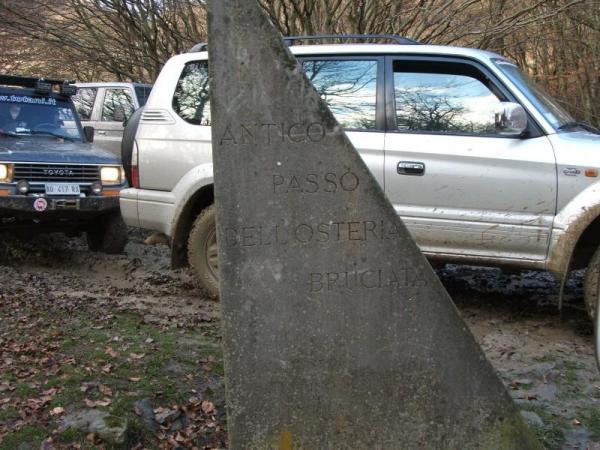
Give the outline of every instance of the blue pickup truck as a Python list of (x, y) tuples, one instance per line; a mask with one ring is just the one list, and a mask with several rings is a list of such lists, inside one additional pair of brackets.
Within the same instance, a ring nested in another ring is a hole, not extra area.
[(122, 253), (127, 241), (127, 228), (120, 215), (118, 192), (127, 185), (119, 158), (93, 146), (93, 128), (82, 126), (71, 99), (78, 89), (71, 83), (64, 81), (0, 75), (0, 230), (27, 229), (32, 231), (59, 232), (75, 235), (85, 232), (90, 250), (108, 253)]

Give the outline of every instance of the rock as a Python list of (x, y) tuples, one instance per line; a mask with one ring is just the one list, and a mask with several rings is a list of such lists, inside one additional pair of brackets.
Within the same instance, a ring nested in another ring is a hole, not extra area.
[(527, 397), (526, 392), (522, 390), (510, 390), (509, 392), (510, 396), (514, 399), (526, 399)]
[(124, 444), (127, 430), (127, 420), (110, 414), (104, 411), (90, 409), (85, 410), (66, 416), (63, 420), (61, 429), (65, 430), (72, 428), (79, 430), (85, 433), (93, 433), (108, 443), (117, 444)]
[(557, 386), (551, 382), (547, 384), (542, 384), (537, 387), (534, 391), (537, 398), (537, 400), (545, 402), (551, 402), (555, 400), (558, 390)]
[[(453, 448), (497, 448), (525, 450), (542, 448), (524, 422), (434, 272), (361, 157), (284, 44), (257, 1), (210, 0), (208, 19), (211, 47), (210, 76), (214, 186), (219, 242), (219, 270), (225, 368), (228, 391), (228, 435), (231, 448)], [(360, 73), (370, 73), (373, 63), (361, 63)], [(357, 120), (370, 122), (369, 113), (359, 113)], [(358, 79), (349, 82), (358, 87)]]
[(171, 432), (179, 431), (180, 430), (188, 426), (189, 425), (189, 421), (185, 415), (182, 415), (174, 421), (173, 422), (170, 428)]
[(521, 415), (528, 424), (534, 427), (539, 428), (543, 428), (544, 424), (543, 420), (534, 412), (530, 411), (521, 411)]
[(179, 410), (166, 410), (155, 415), (155, 421), (162, 425), (173, 422), (174, 421), (180, 417), (181, 413)]
[(170, 245), (170, 241), (169, 238), (163, 233), (157, 232), (155, 233), (154, 233), (144, 240), (144, 244), (149, 245), (158, 245), (156, 244)]
[(153, 431), (158, 431), (158, 426), (155, 420), (155, 416), (150, 400), (146, 398), (147, 399), (142, 399), (136, 402), (134, 406), (135, 408), (136, 414), (140, 415), (142, 421), (147, 427)]
[(185, 372), (183, 368), (179, 362), (175, 360), (171, 359), (166, 362), (166, 363), (163, 368), (163, 372), (170, 375), (180, 376), (181, 375)]

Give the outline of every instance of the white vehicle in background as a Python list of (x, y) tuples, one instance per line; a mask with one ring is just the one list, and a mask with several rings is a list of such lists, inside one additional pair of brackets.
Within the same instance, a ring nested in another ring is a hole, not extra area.
[(94, 82), (92, 83), (76, 83), (78, 91), (73, 100), (83, 126), (90, 126), (94, 129), (95, 145), (116, 155), (121, 156), (121, 140), (123, 135), (124, 123), (138, 108), (144, 106), (152, 89), (152, 85), (137, 83), (115, 82)]
[[(585, 281), (586, 301), (590, 309), (597, 295), (600, 235), (600, 136), (594, 128), (576, 122), (556, 102), (533, 85), (512, 62), (499, 55), (475, 49), (424, 45), (399, 37), (392, 37), (393, 44), (304, 45), (291, 47), (316, 89), (321, 93), (419, 245), (430, 260), (529, 269), (546, 269), (564, 282), (570, 269), (590, 267)], [(210, 293), (217, 294), (217, 251), (214, 218), (208, 71), (206, 46), (198, 45), (190, 52), (170, 58), (160, 74), (139, 120), (130, 120), (132, 138), (125, 150), (131, 153), (130, 188), (121, 191), (121, 210), (127, 224), (167, 234), (172, 244), (172, 264), (174, 268), (190, 264)]]

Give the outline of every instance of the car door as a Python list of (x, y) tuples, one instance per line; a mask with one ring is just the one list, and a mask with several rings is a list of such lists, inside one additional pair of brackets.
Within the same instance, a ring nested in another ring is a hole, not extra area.
[(542, 260), (546, 258), (551, 227), (556, 207), (556, 173), (554, 153), (549, 141), (529, 116), (529, 130), (521, 137), (505, 137), (496, 131), (495, 114), (505, 101), (515, 101), (514, 97), (482, 64), (457, 58), (389, 57), (386, 61), (386, 90), (388, 130), (385, 139), (385, 191), (420, 247), (426, 253), (486, 259), (519, 259)]
[(100, 118), (96, 123), (95, 132), (95, 143), (99, 146), (118, 156), (122, 153), (120, 148), (124, 127), (123, 122), (129, 118), (135, 109), (133, 93), (131, 89), (122, 87), (114, 88), (108, 88), (104, 89), (104, 96), (102, 100)]

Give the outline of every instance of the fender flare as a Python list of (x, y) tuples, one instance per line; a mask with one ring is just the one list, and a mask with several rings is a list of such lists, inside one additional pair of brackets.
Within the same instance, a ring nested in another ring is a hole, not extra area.
[(207, 163), (195, 167), (191, 170), (182, 178), (173, 191), (174, 197), (178, 200), (175, 205), (170, 225), (169, 234), (171, 241), (171, 265), (173, 269), (181, 268), (187, 265), (187, 239), (191, 225), (195, 216), (201, 210), (196, 211), (200, 201), (200, 205), (207, 206), (213, 201), (213, 182), (212, 163)]
[(563, 279), (569, 269), (572, 254), (585, 230), (600, 216), (600, 182), (590, 186), (580, 193), (574, 198), (559, 212), (555, 218), (552, 232), (557, 234), (553, 237), (546, 268), (559, 279)]

